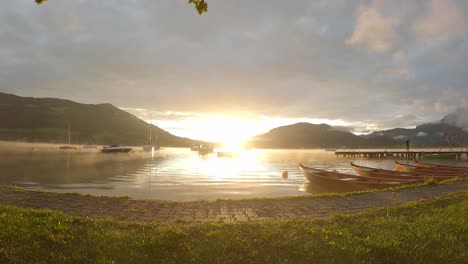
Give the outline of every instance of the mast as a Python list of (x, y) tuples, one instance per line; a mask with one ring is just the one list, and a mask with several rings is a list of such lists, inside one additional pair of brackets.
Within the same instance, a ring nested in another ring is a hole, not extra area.
[(151, 132), (152, 128), (152, 116), (150, 116), (149, 129), (149, 144), (152, 145), (152, 136)]
[(68, 145), (70, 145), (70, 132), (71, 128), (70, 123), (70, 119), (68, 122)]

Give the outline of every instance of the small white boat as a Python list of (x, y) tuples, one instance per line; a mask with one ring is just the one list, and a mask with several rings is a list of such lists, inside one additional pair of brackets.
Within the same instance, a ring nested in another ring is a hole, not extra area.
[(84, 147), (82, 148), (87, 149), (94, 149), (98, 147), (98, 145), (92, 144), (87, 144), (82, 146)]
[(190, 148), (192, 152), (193, 151), (197, 151), (201, 148), (200, 147), (199, 145), (194, 145)]
[(146, 145), (142, 147), (143, 151), (147, 152), (151, 152), (155, 150), (155, 147), (151, 145)]
[(128, 146), (122, 145), (111, 145), (107, 147), (103, 147), (105, 148), (101, 149), (101, 152), (106, 153), (127, 153), (132, 150), (132, 148)]
[(71, 132), (71, 128), (70, 121), (68, 123), (68, 145), (60, 146), (59, 149), (66, 150), (75, 150), (78, 148), (74, 146), (73, 147), (70, 143), (71, 141), (70, 137), (72, 136), (70, 136)]

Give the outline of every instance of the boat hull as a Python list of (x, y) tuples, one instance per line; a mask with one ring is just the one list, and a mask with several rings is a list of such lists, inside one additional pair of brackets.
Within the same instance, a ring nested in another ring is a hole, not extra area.
[(427, 168), (414, 166), (412, 165), (399, 163), (398, 161), (395, 161), (395, 170), (400, 171), (408, 172), (418, 174), (422, 174), (438, 176), (464, 176), (468, 175), (468, 171), (457, 171), (438, 168)]
[(454, 171), (463, 171), (468, 172), (468, 167), (454, 166), (444, 165), (427, 163), (414, 160), (415, 166), (421, 168), (438, 169)]
[(456, 159), (457, 155), (456, 153), (445, 153), (443, 154), (439, 154), (425, 155), (421, 156), (421, 159), (426, 160), (431, 160), (448, 159)]
[(105, 147), (102, 149), (101, 150), (102, 153), (127, 153), (131, 151), (132, 149), (132, 148), (127, 146), (121, 145), (110, 145), (112, 146)]
[(347, 188), (351, 190), (368, 189), (382, 188), (399, 186), (408, 183), (412, 183), (421, 182), (423, 181), (396, 181), (392, 179), (378, 179), (347, 174), (335, 172), (326, 171), (303, 166), (301, 163), (300, 167), (304, 175), (309, 181), (311, 183), (324, 186), (332, 187)]
[(351, 166), (354, 171), (359, 175), (365, 177), (379, 178), (392, 179), (401, 181), (424, 180), (429, 179), (433, 179), (437, 181), (445, 180), (457, 177), (457, 175), (450, 176), (448, 175), (444, 175), (436, 176), (432, 174), (423, 173), (419, 174), (407, 172), (395, 171), (373, 168), (362, 166), (357, 165), (351, 162)]

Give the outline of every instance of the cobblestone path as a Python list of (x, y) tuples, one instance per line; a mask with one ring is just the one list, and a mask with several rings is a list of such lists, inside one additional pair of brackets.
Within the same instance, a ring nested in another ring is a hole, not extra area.
[(142, 200), (136, 200), (124, 198), (108, 197), (99, 197), (75, 194), (66, 194), (32, 191), (6, 186), (0, 187), (0, 204), (39, 209), (47, 209), (60, 211), (66, 214), (86, 217), (106, 217), (123, 220), (142, 222), (183, 222), (206, 221), (220, 221), (224, 222), (272, 219), (305, 218), (327, 217), (337, 213), (352, 213), (365, 211), (371, 209), (397, 205), (415, 201), (431, 199), (449, 194), (454, 192), (468, 189), (468, 180), (464, 180), (436, 185), (430, 185), (393, 191), (392, 190), (352, 194), (335, 197), (303, 197), (268, 199), (232, 200), (177, 202)]

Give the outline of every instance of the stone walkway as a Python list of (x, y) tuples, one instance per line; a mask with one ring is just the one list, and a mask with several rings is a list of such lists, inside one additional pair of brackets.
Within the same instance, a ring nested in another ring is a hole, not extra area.
[(415, 201), (431, 199), (449, 194), (454, 192), (468, 189), (468, 180), (464, 180), (437, 185), (431, 185), (394, 191), (384, 191), (354, 194), (338, 197), (307, 197), (266, 199), (240, 200), (177, 202), (134, 200), (125, 198), (107, 197), (98, 197), (74, 194), (65, 194), (30, 191), (7, 186), (0, 187), (0, 204), (21, 207), (62, 211), (66, 214), (87, 217), (106, 217), (123, 220), (142, 222), (183, 222), (206, 221), (220, 221), (224, 222), (272, 219), (307, 218), (327, 217), (337, 213), (354, 213), (382, 207), (393, 206)]

